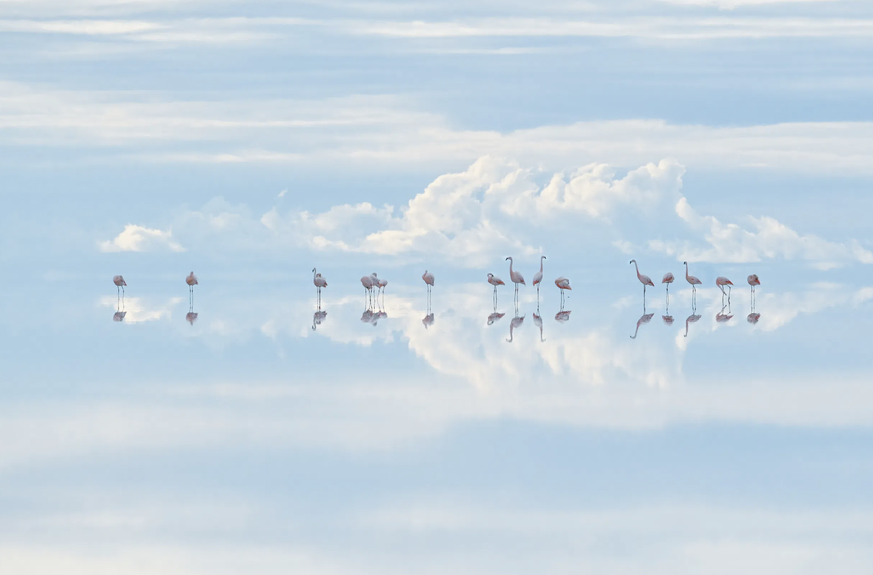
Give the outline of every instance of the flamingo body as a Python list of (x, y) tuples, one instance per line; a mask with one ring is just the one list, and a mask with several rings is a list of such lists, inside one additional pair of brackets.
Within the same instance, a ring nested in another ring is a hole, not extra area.
[(495, 287), (501, 285), (505, 285), (505, 283), (498, 277), (491, 273), (488, 273), (487, 278), (488, 283)]
[(434, 286), (434, 275), (426, 270), (422, 276), (423, 281), (428, 285), (430, 286)]
[(117, 275), (113, 277), (113, 283), (118, 287), (122, 287), (127, 286), (126, 282), (124, 279), (122, 275)]
[(198, 280), (193, 271), (191, 271), (188, 276), (187, 276), (185, 281), (188, 286), (192, 286), (199, 285), (199, 284)]
[(672, 284), (674, 281), (674, 275), (669, 272), (664, 275), (662, 280), (662, 284)]

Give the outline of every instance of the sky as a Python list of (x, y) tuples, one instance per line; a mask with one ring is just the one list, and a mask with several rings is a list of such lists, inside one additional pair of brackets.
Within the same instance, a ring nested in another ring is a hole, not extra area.
[[(580, 573), (775, 573), (868, 572), (870, 565), (873, 394), (866, 318), (873, 307), (872, 171), (873, 6), (860, 0), (387, 1), (0, 0), (0, 262), (5, 280), (0, 301), (0, 437), (0, 571), (26, 574), (445, 573)], [(358, 279), (375, 271), (390, 281), (383, 298), (371, 306)], [(527, 280), (514, 303), (506, 256)], [(328, 279), (319, 308), (313, 283), (313, 265)], [(200, 280), (191, 303), (181, 280), (194, 269)], [(630, 259), (655, 281), (644, 297)], [(717, 275), (734, 280), (730, 301), (714, 286)], [(425, 269), (437, 276), (430, 303), (420, 278)], [(493, 304), (487, 271), (506, 281)], [(123, 300), (109, 280), (118, 273), (128, 281)], [(563, 302), (554, 281), (560, 275), (572, 282)], [(683, 263), (704, 283), (693, 294)], [(546, 254), (540, 293), (530, 283)], [(746, 275), (762, 277), (754, 302)], [(667, 294), (660, 277), (669, 270), (677, 277)]]

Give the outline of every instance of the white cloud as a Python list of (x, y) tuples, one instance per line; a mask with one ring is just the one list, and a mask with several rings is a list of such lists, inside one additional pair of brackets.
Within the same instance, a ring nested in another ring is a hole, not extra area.
[(172, 240), (172, 232), (149, 228), (129, 223), (114, 239), (98, 242), (98, 248), (104, 252), (119, 252), (128, 251), (141, 252), (169, 250), (176, 252), (186, 251), (181, 245)]
[[(735, 263), (779, 259), (804, 261), (823, 269), (854, 263), (873, 264), (873, 254), (857, 241), (841, 243), (799, 233), (770, 217), (748, 217), (746, 227), (696, 213), (681, 192), (684, 167), (674, 160), (666, 159), (618, 175), (616, 169), (604, 164), (591, 164), (551, 175), (540, 185), (547, 174), (501, 158), (486, 155), (461, 172), (441, 175), (400, 209), (387, 205), (379, 208), (367, 202), (337, 205), (320, 214), (300, 211), (281, 212), (277, 206), (257, 218), (244, 205), (233, 206), (218, 197), (199, 210), (178, 213), (173, 225), (187, 245), (203, 249), (270, 252), (294, 246), (311, 250), (369, 254), (403, 259), (447, 261), (461, 267), (479, 267), (499, 256), (560, 252), (574, 246), (598, 251), (628, 253), (636, 246), (646, 246), (651, 253), (664, 253), (680, 261)], [(104, 251), (163, 249), (182, 249), (170, 240), (169, 232), (129, 225), (116, 239), (99, 244)]]
[(655, 158), (674, 158), (695, 169), (754, 168), (803, 173), (873, 174), (873, 122), (814, 122), (732, 127), (670, 124), (660, 120), (592, 121), (503, 132), (456, 129), (446, 117), (420, 111), (414, 98), (395, 96), (354, 96), (323, 100), (243, 100), (215, 101), (167, 100), (153, 94), (130, 92), (88, 92), (56, 90), (10, 82), (0, 82), (0, 142), (14, 146), (68, 146), (93, 161), (232, 163), (291, 163), (334, 167), (339, 162), (368, 168), (375, 164), (431, 169), (471, 162), (485, 155), (511, 157), (528, 166), (539, 165), (553, 169), (594, 162), (620, 166), (639, 166)]
[(847, 244), (830, 242), (812, 235), (802, 235), (771, 217), (747, 217), (750, 229), (746, 229), (736, 224), (726, 224), (711, 216), (700, 216), (689, 204), (684, 196), (676, 204), (676, 214), (693, 231), (702, 235), (703, 243), (698, 240), (685, 242), (654, 240), (649, 241), (649, 246), (652, 250), (676, 256), (678, 260), (697, 262), (718, 262), (739, 263), (781, 258), (789, 260), (800, 259), (813, 262), (822, 269), (829, 269), (848, 262), (873, 263), (873, 253), (865, 249), (856, 240)]

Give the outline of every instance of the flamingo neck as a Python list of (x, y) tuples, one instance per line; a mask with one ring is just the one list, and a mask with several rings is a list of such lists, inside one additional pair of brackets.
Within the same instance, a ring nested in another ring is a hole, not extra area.
[(540, 273), (544, 272), (543, 271), (543, 260), (544, 262), (543, 258), (541, 258)]
[(640, 273), (638, 269), (638, 265), (636, 261), (634, 259), (634, 263), (637, 276), (641, 279), (640, 277)]

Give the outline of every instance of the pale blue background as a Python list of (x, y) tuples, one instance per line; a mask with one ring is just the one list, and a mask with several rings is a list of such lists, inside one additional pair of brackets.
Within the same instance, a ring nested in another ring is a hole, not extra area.
[[(870, 568), (873, 393), (869, 333), (873, 134), (870, 113), (873, 11), (866, 2), (515, 2), (369, 3), (0, 0), (0, 349), (0, 571), (19, 574), (454, 573), (866, 573)], [(488, 219), (495, 233), (460, 247), (455, 231), (428, 228), (419, 245), (379, 249), (371, 236), (386, 227), (358, 213), (322, 235), (348, 242), (349, 250), (315, 246), (297, 218), (348, 204), (392, 205), (394, 216), (442, 175), (464, 173), (486, 154), (498, 165), (528, 170), (538, 193), (557, 172), (567, 177), (593, 163), (614, 166), (610, 182), (665, 158), (684, 170), (651, 205), (618, 202), (602, 218), (566, 208), (507, 216), (509, 200), (471, 212), (463, 232)], [(774, 218), (792, 234), (748, 239), (751, 257), (694, 256), (691, 271), (704, 281), (688, 339), (683, 336), (692, 305), (680, 261), (712, 246), (735, 246), (676, 217), (679, 194), (701, 215), (754, 232), (749, 216)], [(526, 318), (510, 344), (511, 288), (500, 291), (502, 318), (489, 327), (489, 270), (508, 280), (505, 256), (512, 254), (530, 283), (540, 252), (549, 256), (540, 305), (545, 343), (534, 324), (536, 292), (524, 287), (518, 313)], [(365, 298), (357, 278), (374, 270), (389, 280), (384, 317), (376, 326), (360, 322)], [(643, 303), (629, 258), (655, 279), (646, 304), (655, 317), (631, 340)], [(167, 236), (120, 251), (105, 251), (130, 223)], [(328, 277), (323, 324), (313, 331), (313, 264)], [(720, 325), (716, 275), (733, 278), (732, 320)], [(194, 326), (187, 324), (184, 277), (192, 268), (199, 275)], [(570, 322), (558, 323), (557, 275), (571, 278)], [(435, 272), (434, 325), (425, 330), (424, 268)], [(125, 322), (114, 322), (116, 273), (128, 279)], [(757, 325), (750, 324), (747, 273), (761, 275)], [(667, 327), (660, 276), (675, 272)], [(272, 210), (293, 224), (269, 233), (260, 219)], [(611, 36), (561, 31), (565, 24), (606, 26)], [(650, 242), (677, 242), (679, 252), (667, 253)], [(652, 130), (625, 121), (664, 121)], [(205, 226), (211, 216), (231, 224)]]

